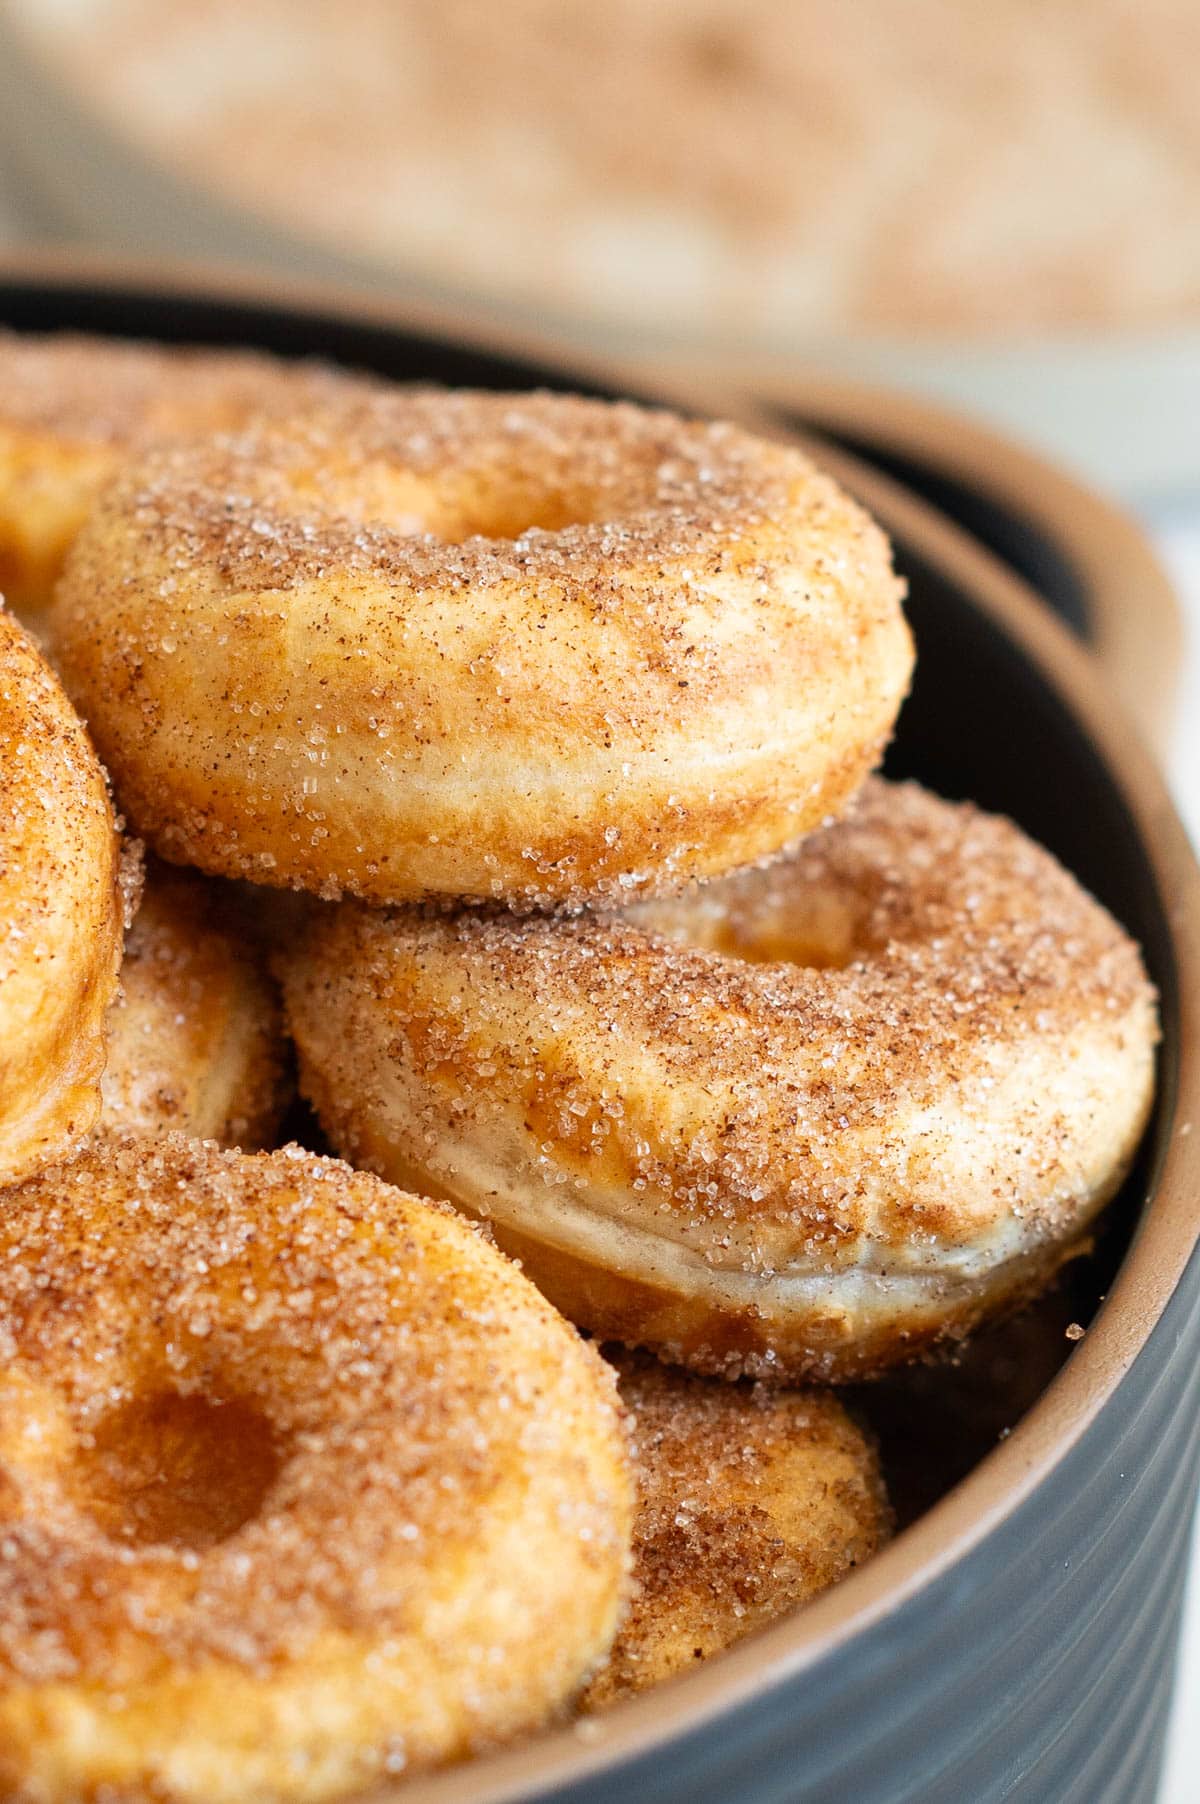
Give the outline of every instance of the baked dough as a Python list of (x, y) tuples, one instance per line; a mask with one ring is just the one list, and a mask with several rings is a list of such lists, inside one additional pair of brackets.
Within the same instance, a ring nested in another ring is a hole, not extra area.
[(783, 1380), (859, 1378), (914, 1356), (1037, 1292), (1074, 1251), (1126, 1172), (1146, 1120), (1154, 1085), (1155, 997), (1135, 945), (1054, 859), (1007, 821), (906, 786), (871, 781), (847, 820), (816, 834), (787, 859), (695, 890), (684, 898), (555, 921), (472, 910), (450, 920), (414, 911), (322, 910), (304, 941), (279, 961), (305, 1088), (337, 1150), (397, 1181), (445, 1196), (493, 1224), (497, 1237), (563, 1311), (588, 1329), (705, 1371)]
[(674, 414), (565, 396), (390, 390), (227, 438), (154, 450), (108, 489), (70, 555), (47, 626), (65, 683), (85, 715), (133, 825), (167, 858), (228, 876), (386, 902), (436, 895), (554, 904), (665, 888), (776, 852), (843, 807), (880, 755), (910, 677), (912, 650), (886, 540), (859, 508), (794, 449)]
[(354, 379), (317, 363), (290, 364), (260, 353), (165, 346), (72, 334), (29, 335), (0, 330), (0, 590), (17, 613), (36, 631), (68, 548), (98, 494), (136, 444), (163, 436), (236, 430), (257, 413), (288, 411), (353, 384)]
[(442, 300), (453, 292), (543, 326), (569, 324), (574, 338), (728, 353), (735, 366), (762, 352), (761, 381), (801, 358), (865, 374), (881, 367), (870, 349), (841, 349), (868, 334), (901, 355), (898, 339), (950, 344), (1137, 331), (1136, 346), (1200, 320), (1200, 234), (1196, 230), (1200, 17), (1194, 0), (1040, 0), (903, 0), (704, 0), (511, 0), (490, 8), (469, 0), (220, 0), (6, 0), (64, 116), (103, 131), (106, 159), (132, 163), (147, 186), (203, 195), (233, 243), (258, 219), (277, 256), (329, 260)]
[(173, 1130), (247, 1150), (271, 1146), (288, 1094), (284, 1039), (277, 998), (248, 922), (249, 906), (200, 875), (152, 863), (147, 872), (141, 903), (126, 940), (119, 995), (107, 1014), (107, 1058), (102, 1083), (104, 1126), (151, 1132)]
[(583, 1710), (605, 1707), (687, 1671), (839, 1582), (878, 1550), (889, 1538), (891, 1518), (876, 1448), (829, 1391), (768, 1390), (760, 1385), (732, 1385), (663, 1366), (647, 1356), (615, 1352), (621, 1397), (629, 1416), (638, 1490), (634, 1532), (634, 1591), (632, 1604), (608, 1659), (582, 1695)]
[[(0, 606), (0, 1185), (15, 1182), (60, 1157), (92, 1128), (100, 1108), (105, 1013), (116, 990), (126, 912), (120, 846), (103, 772), (80, 723), (54, 676), (23, 629)], [(132, 862), (125, 875), (136, 880)]]
[(76, 1160), (3, 1197), (0, 1215), (0, 1793), (58, 1804), (99, 1797), (173, 1804), (315, 1804), (533, 1728), (568, 1700), (611, 1642), (626, 1590), (633, 1493), (611, 1374), (511, 1264), (459, 1217), (294, 1147), (269, 1156), (225, 1153), (192, 1139), (99, 1136)]

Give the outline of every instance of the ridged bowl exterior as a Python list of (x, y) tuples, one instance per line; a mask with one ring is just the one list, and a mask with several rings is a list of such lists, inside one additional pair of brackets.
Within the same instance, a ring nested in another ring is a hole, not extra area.
[(577, 1804), (734, 1804), (1063, 1804), (1153, 1804), (1158, 1784), (1200, 1448), (1200, 1268), (1194, 1262), (1167, 1315), (1102, 1417), (1046, 1483), (974, 1552), (878, 1625), (805, 1673), (662, 1752), (544, 1796)]
[[(1200, 1259), (1194, 1251), (1200, 1208), (1200, 884), (1160, 785), (1057, 627), (1043, 618), (996, 562), (900, 491), (859, 471), (859, 487), (893, 533), (908, 582), (920, 665), (889, 768), (1010, 813), (1057, 852), (1140, 938), (1163, 999), (1164, 1043), (1157, 1115), (1096, 1269), (1113, 1280), (1080, 1349), (1006, 1447), (838, 1592), (687, 1679), (588, 1726), (398, 1789), (408, 1804), (1027, 1804), (1153, 1804), (1160, 1766), (1200, 1454)], [(30, 330), (69, 327), (333, 356), (389, 375), (512, 387), (539, 381), (603, 389), (596, 372), (563, 371), (369, 312), (257, 299), (215, 285), (195, 294), (154, 275), (59, 276), (0, 269), (0, 321)], [(1077, 627), (1087, 622), (1087, 601), (1071, 571), (1042, 595)]]

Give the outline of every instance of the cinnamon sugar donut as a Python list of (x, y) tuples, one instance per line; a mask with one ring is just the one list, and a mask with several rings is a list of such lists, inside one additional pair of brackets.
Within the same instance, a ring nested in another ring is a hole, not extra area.
[(773, 853), (843, 806), (880, 754), (908, 680), (912, 653), (885, 539), (860, 510), (796, 450), (662, 412), (571, 397), (397, 390), (361, 396), (229, 439), (158, 448), (110, 488), (70, 555), (50, 621), (56, 654), (134, 823), (166, 857), (217, 873), (387, 902), (431, 895), (553, 902), (667, 886)]
[(271, 1144), (287, 1098), (283, 1037), (276, 994), (239, 916), (238, 901), (198, 874), (151, 864), (141, 903), (126, 940), (120, 992), (107, 1017), (108, 1053), (102, 1084), (104, 1126), (151, 1132), (175, 1130), (249, 1150)]
[(22, 628), (0, 606), (0, 1185), (15, 1182), (62, 1155), (93, 1126), (100, 1107), (99, 1081), (104, 1062), (104, 1016), (115, 992), (125, 919), (119, 843), (104, 776), (85, 732), (51, 672)]
[(837, 1583), (874, 1554), (890, 1535), (890, 1513), (876, 1450), (830, 1392), (765, 1390), (762, 1386), (728, 1385), (663, 1366), (643, 1355), (616, 1354), (621, 1396), (630, 1418), (639, 1499), (634, 1525), (634, 1591), (632, 1604), (608, 1659), (580, 1699), (584, 1710), (600, 1709), (690, 1669)]
[(271, 1156), (222, 1153), (195, 1140), (98, 1138), (80, 1157), (0, 1199), (0, 1793), (57, 1804), (88, 1798), (230, 1804), (327, 1800), (534, 1727), (566, 1701), (611, 1643), (626, 1587), (632, 1488), (611, 1374), (504, 1257), (452, 1213), (293, 1147)]
[(787, 859), (670, 900), (557, 921), (470, 910), (454, 920), (353, 907), (321, 911), (306, 940), (280, 961), (302, 1079), (336, 1148), (363, 1164), (484, 1216), (545, 1292), (584, 1327), (709, 1372), (833, 1380), (867, 1375), (954, 1336), (1037, 1289), (1076, 1250), (1128, 1167), (1152, 1101), (1156, 1004), (1135, 945), (1071, 876), (1008, 821), (873, 779), (846, 820), (814, 835)]
[(258, 411), (292, 410), (353, 380), (316, 364), (290, 365), (261, 354), (161, 346), (67, 334), (50, 336), (22, 335), (0, 330), (0, 588), (16, 610), (35, 624), (48, 601), (64, 555), (97, 495), (136, 441), (184, 432), (213, 432), (237, 428)]

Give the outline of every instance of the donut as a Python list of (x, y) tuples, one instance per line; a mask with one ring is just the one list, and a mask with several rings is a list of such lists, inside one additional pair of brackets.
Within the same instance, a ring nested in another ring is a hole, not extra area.
[(440, 895), (541, 905), (659, 890), (777, 852), (845, 804), (880, 754), (908, 681), (913, 652), (884, 535), (797, 451), (722, 425), (691, 423), (668, 413), (568, 396), (400, 390), (356, 396), (223, 439), (156, 447), (115, 481), (73, 546), (48, 624), (56, 657), (135, 827), (166, 857), (217, 874), (387, 903)]
[(778, 1390), (701, 1378), (638, 1355), (616, 1353), (621, 1398), (629, 1414), (638, 1490), (634, 1530), (633, 1601), (608, 1658), (581, 1697), (583, 1711), (599, 1710), (692, 1668), (837, 1583), (874, 1554), (890, 1535), (890, 1512), (876, 1450), (831, 1392)]
[(26, 335), (0, 330), (0, 588), (16, 611), (35, 625), (47, 604), (66, 551), (99, 492), (134, 444), (148, 437), (235, 429), (257, 411), (289, 410), (353, 380), (316, 364), (290, 365), (258, 353), (169, 347), (75, 335)]
[(612, 1375), (511, 1264), (460, 1217), (294, 1147), (270, 1155), (229, 1153), (184, 1137), (97, 1136), (72, 1164), (48, 1170), (0, 1202), (0, 1795), (64, 1804), (86, 1797), (177, 1804), (315, 1804), (530, 1730), (566, 1704), (611, 1643), (626, 1589), (634, 1495)]
[(92, 1127), (99, 1112), (105, 1013), (115, 993), (124, 931), (125, 893), (119, 841), (104, 776), (85, 732), (54, 676), (23, 629), (0, 606), (0, 1185), (16, 1182), (61, 1156)]
[(938, 799), (914, 785), (871, 780), (848, 817), (814, 835), (787, 858), (673, 898), (564, 919), (330, 908), (278, 959), (305, 1089), (338, 1152), (491, 1221), (498, 1240), (572, 1319), (604, 1338), (645, 1346), (701, 1371), (788, 1381), (862, 1378), (955, 1337), (1037, 1291), (1085, 1243), (1092, 1220), (1126, 1173), (1152, 1102), (1156, 1000), (1133, 942), (1057, 862), (1006, 820)]
[(120, 991), (107, 1016), (108, 1052), (102, 1084), (104, 1126), (151, 1132), (173, 1130), (251, 1150), (271, 1144), (287, 1098), (283, 1035), (276, 995), (233, 899), (197, 874), (152, 863), (147, 872), (141, 904), (126, 940)]

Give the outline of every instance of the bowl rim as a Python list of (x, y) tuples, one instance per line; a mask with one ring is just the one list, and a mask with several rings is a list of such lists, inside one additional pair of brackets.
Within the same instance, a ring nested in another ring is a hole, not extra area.
[[(598, 1776), (685, 1734), (798, 1676), (879, 1623), (969, 1554), (1049, 1478), (1099, 1415), (1147, 1342), (1176, 1288), (1200, 1237), (1200, 870), (1156, 766), (1085, 651), (1016, 575), (928, 504), (839, 449), (821, 447), (821, 459), (892, 530), (946, 576), (1033, 662), (1102, 759), (1147, 849), (1150, 875), (1169, 908), (1178, 990), (1178, 1063), (1166, 1095), (1163, 1154), (1134, 1238), (1094, 1323), (1051, 1385), (1011, 1434), (948, 1494), (842, 1585), (691, 1674), (583, 1723), (552, 1729), (510, 1750), (371, 1793), (415, 1804), (510, 1804), (543, 1796), (560, 1784)], [(343, 285), (301, 283), (248, 273), (57, 251), (0, 257), (0, 312), (6, 287), (40, 287), (82, 300), (99, 292), (134, 305), (173, 296), (204, 304), (270, 308), (319, 325), (336, 320), (421, 335), (561, 370), (564, 378), (675, 398), (669, 381), (657, 385), (645, 364), (573, 357), (525, 333), (482, 332), (477, 319), (357, 293)]]

